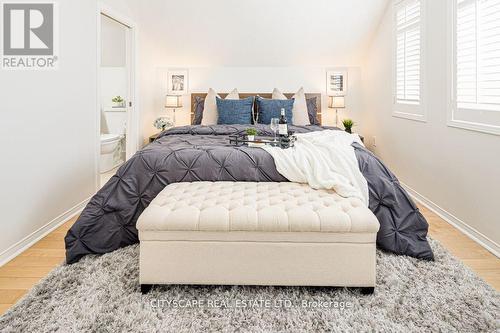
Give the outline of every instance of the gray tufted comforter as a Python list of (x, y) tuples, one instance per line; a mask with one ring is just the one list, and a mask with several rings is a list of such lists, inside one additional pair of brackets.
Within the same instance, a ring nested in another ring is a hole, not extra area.
[[(267, 152), (259, 148), (235, 147), (229, 144), (228, 135), (243, 131), (249, 126), (235, 125), (219, 125), (215, 126), (191, 126), (177, 127), (164, 132), (153, 142), (137, 153), (121, 167), (109, 181), (90, 201), (65, 237), (67, 263), (74, 263), (87, 254), (103, 254), (138, 242), (138, 233), (135, 225), (139, 216), (160, 191), (170, 183), (200, 181), (272, 181), (281, 182), (287, 180), (277, 172), (273, 159)], [(378, 247), (391, 252), (429, 260), (433, 260), (433, 253), (426, 239), (428, 225), (425, 219), (391, 171), (387, 169), (381, 161), (359, 144), (353, 144), (361, 172), (367, 180), (370, 194), (369, 207), (381, 222), (377, 238)], [(309, 132), (332, 128), (317, 126), (305, 126), (301, 127), (289, 126), (295, 132)], [(268, 125), (255, 125), (260, 132), (271, 135)]]

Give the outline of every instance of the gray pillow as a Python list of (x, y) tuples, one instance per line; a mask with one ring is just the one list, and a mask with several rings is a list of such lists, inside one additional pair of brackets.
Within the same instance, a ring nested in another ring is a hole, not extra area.
[(317, 114), (317, 110), (316, 97), (312, 97), (314, 98), (310, 98), (306, 99), (308, 113), (309, 119), (311, 125), (320, 125), (320, 122), (318, 121)]
[[(204, 103), (205, 99), (202, 97), (196, 97), (194, 104), (194, 116), (193, 125), (200, 125), (202, 120), (204, 107)], [(317, 110), (316, 97), (306, 99), (307, 106), (309, 119), (312, 125), (320, 125), (317, 116)]]
[(204, 103), (205, 99), (199, 96), (195, 98), (194, 107), (194, 114), (193, 125), (200, 125), (202, 120), (204, 107)]

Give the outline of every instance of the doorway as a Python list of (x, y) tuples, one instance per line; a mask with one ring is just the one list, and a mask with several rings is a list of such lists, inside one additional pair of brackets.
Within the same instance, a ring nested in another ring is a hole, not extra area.
[(137, 118), (135, 104), (135, 26), (130, 20), (108, 9), (100, 8), (98, 15), (98, 84), (98, 128), (99, 146), (96, 167), (96, 188), (98, 189), (105, 185), (123, 163), (137, 151)]

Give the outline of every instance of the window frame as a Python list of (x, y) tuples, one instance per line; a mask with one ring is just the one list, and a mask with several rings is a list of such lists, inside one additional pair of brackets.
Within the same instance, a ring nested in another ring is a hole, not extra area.
[[(448, 27), (449, 31), (448, 36), (448, 58), (450, 61), (450, 65), (448, 71), (448, 93), (447, 122), (447, 126), (489, 134), (500, 135), (500, 125), (492, 125), (485, 122), (474, 122), (455, 118), (455, 114), (458, 110), (457, 95), (457, 60), (456, 53), (457, 19), (457, 15), (458, 11), (457, 0), (448, 0)], [(467, 109), (471, 112), (479, 112), (479, 118), (484, 110), (478, 108), (476, 109)], [(498, 112), (500, 118), (500, 111), (491, 111), (494, 112)]]
[[(425, 85), (426, 79), (425, 70), (426, 60), (425, 62), (426, 48), (426, 0), (395, 0), (393, 4), (392, 27), (392, 57), (393, 61), (392, 62), (392, 96), (393, 94), (392, 116), (394, 117), (417, 121), (423, 122), (427, 122), (426, 94)], [(397, 102), (397, 39), (398, 35), (397, 26), (397, 12), (400, 6), (413, 1), (420, 1), (420, 19), (419, 23), (420, 29), (420, 94), (419, 104), (401, 103)]]

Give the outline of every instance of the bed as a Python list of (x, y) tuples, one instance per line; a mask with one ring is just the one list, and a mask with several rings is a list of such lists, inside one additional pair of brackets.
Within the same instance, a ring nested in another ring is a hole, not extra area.
[[(287, 182), (287, 181), (276, 169), (274, 161), (270, 154), (260, 148), (236, 147), (229, 144), (229, 136), (243, 132), (249, 127), (256, 127), (260, 133), (271, 136), (272, 133), (268, 125), (215, 125), (211, 126), (193, 125), (175, 127), (161, 133), (156, 140), (139, 151), (120, 167), (115, 175), (92, 198), (65, 237), (66, 253), (66, 263), (73, 264), (88, 254), (103, 254), (138, 242), (137, 219), (150, 202), (169, 184), (178, 182), (215, 181)], [(353, 143), (360, 170), (368, 182), (369, 190), (369, 208), (379, 220), (380, 229), (377, 235), (377, 246), (381, 249), (397, 254), (406, 255), (421, 259), (433, 260), (433, 253), (427, 241), (428, 224), (425, 219), (393, 173), (374, 155), (361, 145)], [(317, 109), (315, 121), (318, 125), (298, 126), (289, 126), (296, 134), (335, 128), (321, 125), (321, 117), (320, 94), (306, 94), (313, 108)], [(193, 123), (196, 117), (196, 109), (207, 94), (192, 94), (191, 117)], [(243, 97), (257, 94), (239, 94)], [(269, 94), (258, 94), (263, 97), (270, 97)]]

